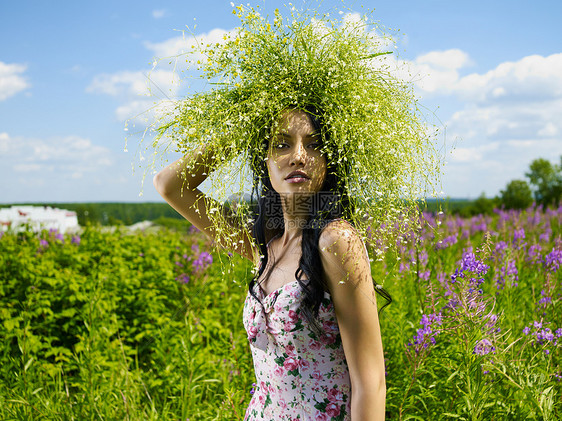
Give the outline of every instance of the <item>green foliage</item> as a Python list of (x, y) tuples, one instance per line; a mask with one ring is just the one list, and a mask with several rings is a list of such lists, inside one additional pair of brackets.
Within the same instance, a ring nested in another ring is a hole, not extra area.
[(562, 156), (561, 158), (561, 165), (553, 165), (547, 160), (542, 158), (536, 159), (530, 164), (529, 171), (526, 175), (534, 187), (534, 193), (536, 202), (543, 205), (557, 205), (562, 198)]
[(524, 180), (512, 180), (507, 185), (505, 189), (501, 191), (501, 197), (500, 199), (501, 205), (508, 209), (524, 209), (530, 206), (533, 201), (532, 193), (528, 183)]
[(224, 274), (220, 264), (208, 266), (209, 254), (198, 249), (210, 247), (199, 235), (185, 235), (167, 231), (130, 235), (124, 231), (105, 231), (87, 227), (78, 237), (62, 236), (56, 232), (5, 234), (0, 238), (0, 334), (3, 340), (0, 356), (0, 419), (187, 419), (233, 419), (248, 400), (252, 379), (251, 369), (239, 373), (239, 366), (251, 367), (250, 356), (241, 321), (241, 306), (246, 290), (231, 281), (236, 280), (243, 285), (249, 276), (247, 265), (236, 258), (230, 272)]
[[(62, 236), (56, 232), (0, 234), (0, 401), (0, 419), (63, 419), (242, 420), (254, 380), (251, 356), (242, 322), (243, 301), (252, 272), (249, 263), (235, 256), (213, 254), (214, 262), (208, 266), (210, 243), (199, 234), (163, 230), (131, 234), (126, 231), (89, 227), (78, 235)], [(562, 329), (562, 289), (561, 210), (531, 208), (523, 212), (499, 211), (492, 217), (482, 215), (465, 219), (453, 216), (425, 214), (420, 229), (400, 239), (397, 253), (389, 253), (385, 260), (372, 263), (372, 276), (388, 290), (395, 301), (380, 314), (386, 362), (388, 419), (534, 419), (557, 420), (562, 416)], [(483, 280), (477, 289), (470, 286)]]

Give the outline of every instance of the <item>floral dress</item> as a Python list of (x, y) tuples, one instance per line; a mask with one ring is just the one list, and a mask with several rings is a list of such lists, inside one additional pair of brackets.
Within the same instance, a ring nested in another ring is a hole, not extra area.
[(325, 332), (320, 338), (311, 329), (299, 310), (303, 294), (301, 285), (296, 280), (278, 289), (266, 296), (258, 285), (254, 286), (259, 302), (249, 292), (245, 301), (243, 315), (244, 325), (250, 342), (256, 378), (256, 388), (245, 415), (245, 420), (299, 420), (303, 421), (314, 420), (350, 420), (351, 386), (348, 368), (345, 357), (334, 308), (330, 295), (326, 293), (319, 309), (319, 320)]

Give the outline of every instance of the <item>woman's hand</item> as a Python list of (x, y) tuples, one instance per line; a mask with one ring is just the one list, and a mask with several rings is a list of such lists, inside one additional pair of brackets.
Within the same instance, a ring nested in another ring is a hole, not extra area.
[(321, 259), (324, 275), (334, 306), (350, 375), (352, 392), (351, 419), (355, 421), (372, 420), (383, 420), (385, 416), (385, 402), (386, 394), (384, 357), (374, 288), (369, 260), (364, 244), (352, 226), (347, 221), (339, 220), (328, 224), (322, 233), (319, 242)]

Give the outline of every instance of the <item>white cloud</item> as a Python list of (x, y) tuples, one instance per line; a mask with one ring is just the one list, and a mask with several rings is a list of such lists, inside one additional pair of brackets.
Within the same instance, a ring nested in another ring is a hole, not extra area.
[(460, 50), (450, 50), (442, 52), (432, 52), (418, 57), (413, 61), (409, 63), (413, 73), (420, 75), (417, 84), (420, 89), (426, 93), (447, 94), (453, 94), (463, 100), (480, 103), (487, 103), (491, 101), (503, 102), (546, 100), (559, 98), (562, 94), (562, 53), (554, 54), (546, 57), (535, 55), (525, 57), (518, 61), (501, 63), (494, 69), (482, 74), (474, 73), (464, 76), (460, 76), (460, 70), (471, 64), (469, 56)]
[(536, 55), (524, 57), (517, 61), (501, 63), (497, 67), (482, 73), (473, 73), (463, 76), (461, 72), (470, 64), (470, 58), (458, 50), (450, 50), (446, 52), (433, 52), (416, 58), (413, 62), (407, 63), (414, 72), (425, 72), (430, 76), (417, 78), (416, 83), (421, 94), (433, 97), (434, 102), (454, 100), (461, 104), (461, 108), (454, 112), (445, 124), (447, 128), (447, 138), (457, 140), (457, 146), (451, 153), (450, 164), (447, 165), (444, 180), (444, 191), (467, 191), (473, 198), (485, 190), (488, 196), (498, 194), (510, 180), (523, 177), (530, 163), (536, 158), (557, 159), (562, 153), (562, 143), (559, 138), (562, 128), (562, 53), (544, 57)]
[(501, 64), (494, 69), (484, 74), (470, 74), (460, 79), (453, 88), (461, 98), (476, 102), (499, 101), (503, 102), (510, 101), (526, 102), (531, 101), (556, 99), (562, 95), (562, 52), (545, 57), (535, 55), (525, 57), (516, 62), (506, 62)]
[(152, 13), (153, 18), (158, 19), (160, 19), (164, 17), (167, 13), (165, 9), (156, 9), (158, 10), (153, 10)]
[(30, 85), (26, 79), (22, 74), (26, 71), (27, 67), (21, 64), (8, 64), (0, 61), (0, 102), (28, 88)]
[(133, 72), (129, 71), (124, 71), (112, 74), (101, 74), (96, 76), (92, 82), (85, 91), (92, 93), (101, 93), (113, 96), (133, 97), (148, 96), (158, 91), (157, 96), (168, 95), (174, 96), (179, 88), (178, 78), (176, 72), (165, 70), (154, 70), (149, 72), (137, 71)]
[[(156, 57), (162, 58), (173, 57), (195, 50), (198, 45), (204, 46), (208, 44), (220, 43), (224, 42), (224, 37), (233, 32), (234, 31), (228, 31), (218, 28), (216, 28), (207, 33), (200, 34), (195, 36), (191, 35), (187, 35), (183, 32), (182, 36), (174, 37), (158, 43), (145, 42), (145, 47), (154, 53)], [(204, 58), (201, 56), (194, 56), (196, 60)]]
[(140, 123), (141, 126), (145, 126), (153, 121), (159, 120), (165, 116), (169, 112), (170, 112), (177, 103), (172, 100), (161, 100), (157, 101), (149, 100), (139, 100), (137, 101), (132, 101), (120, 106), (116, 110), (116, 116), (121, 121), (132, 120), (136, 123)]
[(444, 51), (435, 51), (417, 57), (414, 61), (407, 64), (415, 82), (417, 87), (422, 91), (426, 93), (448, 93), (458, 82), (460, 77), (459, 70), (471, 64), (471, 60), (468, 54), (458, 49), (451, 49)]
[[(177, 98), (182, 86), (179, 74), (190, 67), (184, 60), (173, 60), (171, 67), (166, 61), (155, 61), (153, 71), (123, 71), (110, 74), (96, 75), (85, 91), (92, 93), (99, 93), (122, 98), (123, 102), (116, 110), (116, 116), (120, 121), (135, 120), (135, 124), (144, 125), (149, 121), (151, 116), (159, 115), (169, 107), (169, 101)], [(220, 29), (215, 29), (209, 32), (194, 36), (184, 36), (174, 37), (159, 43), (145, 42), (146, 48), (153, 52), (160, 58), (177, 56), (192, 50), (191, 46), (204, 45), (224, 42), (224, 38), (230, 32)], [(190, 58), (204, 61), (204, 57), (198, 54)]]
[(35, 177), (41, 177), (48, 173), (57, 173), (62, 177), (68, 176), (79, 177), (86, 173), (93, 173), (102, 171), (109, 166), (113, 165), (114, 161), (112, 154), (109, 149), (93, 144), (90, 140), (76, 136), (70, 136), (40, 139), (36, 138), (13, 137), (6, 133), (0, 133), (0, 150), (7, 163), (6, 167), (11, 167), (15, 173), (35, 173)]

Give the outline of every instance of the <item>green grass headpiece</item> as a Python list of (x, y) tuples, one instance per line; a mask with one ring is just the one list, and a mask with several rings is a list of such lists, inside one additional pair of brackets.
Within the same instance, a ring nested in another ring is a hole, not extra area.
[[(193, 48), (192, 61), (199, 69), (201, 78), (209, 82), (213, 88), (181, 99), (159, 127), (158, 137), (170, 137), (179, 152), (187, 152), (203, 144), (210, 144), (220, 157), (219, 162), (211, 177), (211, 194), (221, 202), (234, 193), (241, 195), (252, 188), (251, 159), (265, 158), (264, 137), (270, 135), (282, 111), (289, 107), (318, 110), (327, 132), (325, 147), (328, 161), (336, 157), (350, 197), (356, 204), (351, 220), (364, 236), (376, 236), (380, 244), (391, 244), (388, 239), (400, 235), (402, 223), (408, 221), (414, 202), (428, 192), (433, 193), (434, 180), (439, 171), (439, 161), (432, 143), (431, 128), (426, 125), (418, 108), (412, 86), (393, 74), (392, 60), (387, 51), (389, 37), (381, 35), (381, 28), (366, 17), (351, 15), (338, 20), (312, 12), (300, 12), (293, 9), (287, 18), (276, 9), (272, 22), (253, 8), (239, 6), (232, 11), (241, 19), (241, 26), (219, 43)], [(228, 243), (229, 233), (219, 212), (215, 212), (213, 220), (220, 232), (224, 232), (223, 244)], [(249, 217), (249, 207), (238, 206), (238, 215), (243, 221)]]

